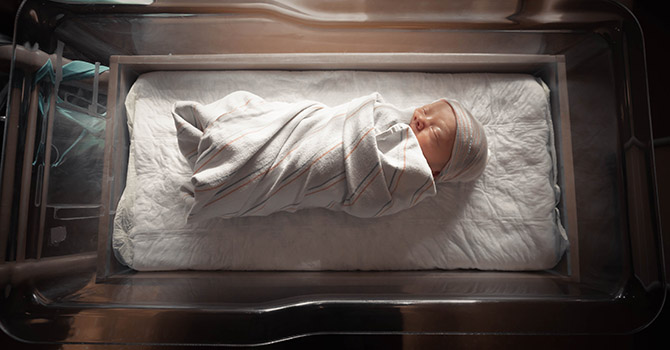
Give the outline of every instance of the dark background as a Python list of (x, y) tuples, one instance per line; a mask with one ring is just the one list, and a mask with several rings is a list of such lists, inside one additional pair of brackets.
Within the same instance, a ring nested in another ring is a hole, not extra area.
[[(667, 301), (664, 309), (656, 320), (648, 327), (634, 334), (627, 335), (603, 336), (598, 335), (566, 336), (469, 335), (445, 336), (397, 336), (393, 335), (381, 336), (364, 336), (360, 335), (338, 336), (313, 336), (273, 345), (268, 348), (312, 348), (363, 349), (372, 348), (397, 349), (403, 341), (413, 343), (415, 348), (442, 348), (479, 349), (483, 348), (506, 349), (664, 349), (670, 348), (670, 309)], [(670, 42), (670, 22), (665, 17), (667, 0), (622, 0), (630, 8), (639, 21), (644, 33), (653, 136), (657, 142), (655, 147), (656, 169), (661, 219), (670, 218), (670, 146), (670, 117), (665, 95), (670, 91), (666, 86), (670, 81), (668, 57), (664, 55)], [(61, 349), (79, 350), (88, 349), (102, 350), (119, 349), (177, 349), (181, 347), (120, 346), (106, 345), (97, 346), (80, 344), (58, 345), (48, 345), (26, 344), (15, 341), (0, 331), (0, 349), (12, 350)], [(20, 0), (0, 0), (0, 34), (11, 40), (15, 13), (19, 5)], [(664, 246), (666, 262), (666, 276), (670, 274), (670, 230), (667, 225), (663, 230)], [(198, 349), (201, 347), (187, 347), (187, 349)], [(670, 296), (670, 291), (665, 294)]]

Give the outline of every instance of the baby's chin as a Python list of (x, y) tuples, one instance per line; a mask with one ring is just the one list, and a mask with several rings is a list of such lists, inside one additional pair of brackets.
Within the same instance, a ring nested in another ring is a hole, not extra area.
[(435, 175), (435, 173), (439, 174), (442, 170), (446, 168), (446, 167), (449, 162), (450, 158), (445, 161), (439, 163), (441, 164), (431, 164), (429, 161), (429, 165), (431, 169), (431, 170)]

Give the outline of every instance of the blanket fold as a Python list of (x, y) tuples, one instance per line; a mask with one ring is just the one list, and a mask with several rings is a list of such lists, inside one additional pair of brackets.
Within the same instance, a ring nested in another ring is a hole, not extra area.
[(217, 217), (262, 216), (277, 212), (319, 207), (344, 211), (357, 217), (372, 217), (392, 214), (407, 208), (436, 193), (435, 182), (415, 136), (407, 124), (412, 112), (400, 110), (385, 102), (377, 92), (334, 107), (311, 101), (289, 103), (268, 101), (246, 91), (237, 91), (207, 105), (186, 101), (175, 102), (172, 110), (180, 150), (193, 171), (190, 181), (182, 186), (183, 197), (190, 209), (187, 220), (191, 221)]

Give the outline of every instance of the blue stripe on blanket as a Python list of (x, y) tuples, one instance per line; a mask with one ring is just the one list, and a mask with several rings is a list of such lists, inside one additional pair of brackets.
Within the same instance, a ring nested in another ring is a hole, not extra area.
[(351, 194), (348, 198), (345, 199), (345, 203), (348, 203), (357, 193), (366, 181), (380, 165), (381, 164), (377, 163), (375, 165), (356, 187), (356, 188)]
[(344, 174), (345, 174), (345, 171), (343, 171), (339, 173), (330, 178), (324, 182), (318, 185), (311, 187), (306, 190), (307, 192), (311, 192), (317, 189), (326, 185), (332, 181), (333, 180), (339, 177)]
[[(388, 189), (390, 193), (392, 187), (393, 187), (394, 180), (396, 180), (396, 175), (398, 174), (398, 168), (395, 168), (392, 176), (388, 184), (387, 190)], [(401, 133), (401, 138), (400, 142), (402, 143), (404, 140), (406, 143), (408, 137), (406, 135), (408, 132), (404, 133)], [(404, 151), (403, 155), (406, 156), (406, 145)], [(397, 180), (398, 181), (401, 179), (399, 178)]]
[(379, 216), (385, 209), (388, 206), (394, 201), (393, 198), (387, 202), (376, 212), (374, 216)]
[(411, 199), (410, 203), (414, 203), (415, 200), (417, 195), (424, 192), (426, 190), (422, 191), (427, 184), (428, 184), (432, 182), (431, 179), (427, 179), (425, 183), (417, 189), (411, 198)]
[[(218, 196), (224, 192), (228, 189), (238, 184), (242, 181), (251, 177), (257, 174), (265, 169), (266, 166), (273, 162), (269, 162), (265, 164), (265, 165), (254, 170), (248, 174), (242, 177), (228, 185), (216, 192), (212, 199), (213, 201), (214, 197)], [(225, 176), (226, 177), (231, 177), (233, 176), (237, 173), (235, 172)]]

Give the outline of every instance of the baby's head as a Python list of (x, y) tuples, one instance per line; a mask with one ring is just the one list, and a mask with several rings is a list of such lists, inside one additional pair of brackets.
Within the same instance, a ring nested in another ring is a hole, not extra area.
[(471, 181), (478, 177), (484, 170), (487, 160), (488, 150), (486, 137), (482, 125), (463, 107), (456, 101), (441, 99), (430, 104), (420, 107), (415, 110), (410, 123), (411, 128), (417, 138), (423, 153), (437, 182), (456, 181)]

